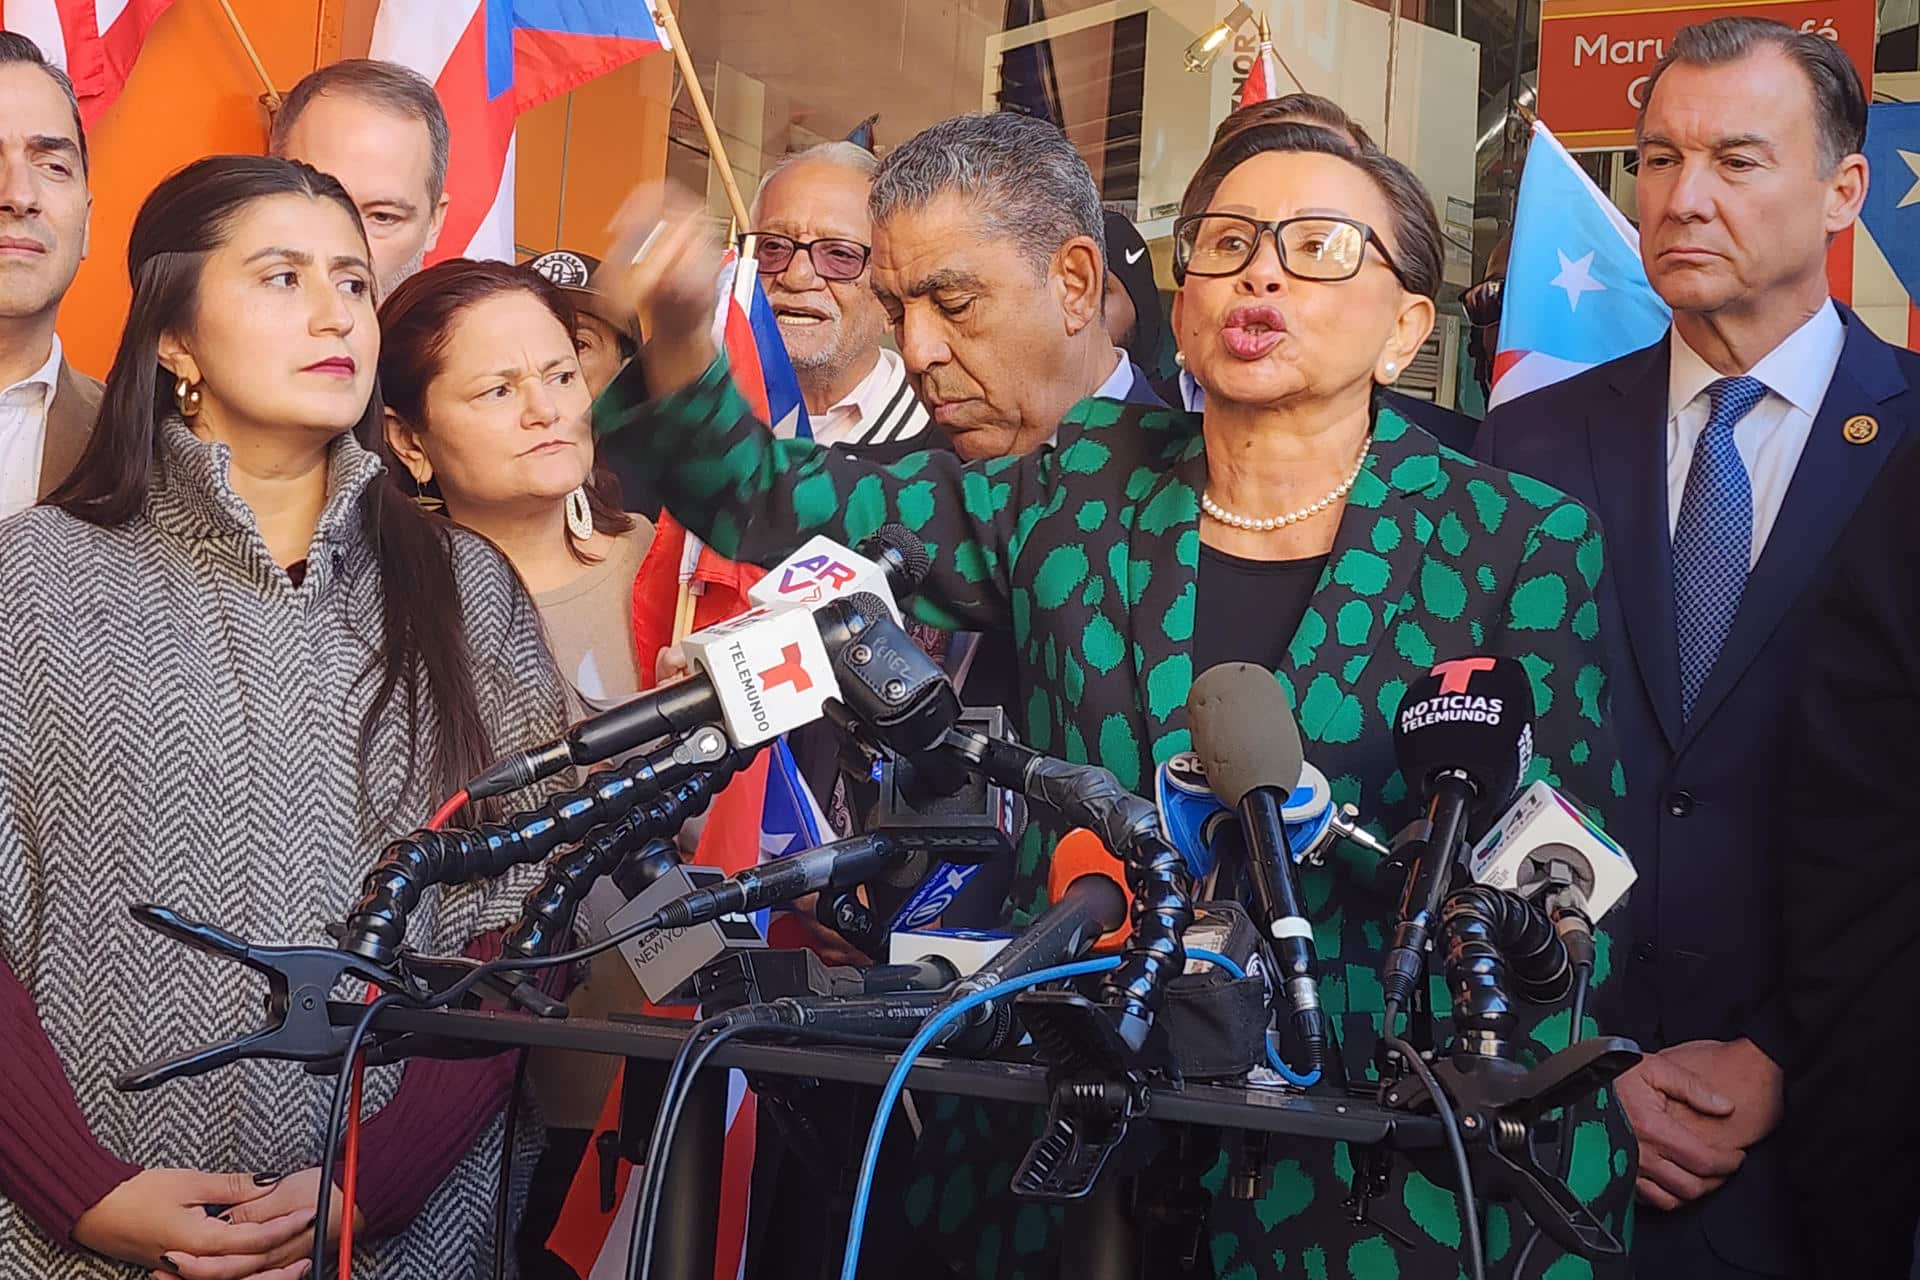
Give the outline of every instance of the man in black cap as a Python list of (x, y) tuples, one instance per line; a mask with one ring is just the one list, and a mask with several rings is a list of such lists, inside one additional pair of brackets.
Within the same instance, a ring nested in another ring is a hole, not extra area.
[(1169, 330), (1148, 246), (1132, 222), (1123, 214), (1110, 210), (1105, 212), (1107, 276), (1103, 308), (1108, 335), (1151, 380), (1158, 381), (1174, 373), (1169, 354)]
[(582, 372), (591, 395), (596, 397), (638, 352), (639, 335), (631, 317), (620, 319), (619, 310), (590, 285), (601, 264), (596, 257), (572, 250), (556, 249), (532, 259), (527, 266), (567, 293), (576, 310), (574, 341)]

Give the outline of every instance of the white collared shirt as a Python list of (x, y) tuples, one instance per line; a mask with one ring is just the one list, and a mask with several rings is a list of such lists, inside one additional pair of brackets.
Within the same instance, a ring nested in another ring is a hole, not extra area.
[(822, 445), (873, 445), (889, 443), (918, 435), (931, 421), (909, 385), (900, 355), (882, 346), (873, 369), (849, 393), (809, 423), (815, 441)]
[(0, 520), (37, 503), (49, 412), (55, 392), (63, 354), (58, 335), (53, 338), (49, 357), (37, 371), (0, 392)]
[[(1753, 522), (1750, 568), (1758, 562), (1781, 507), (1840, 358), (1845, 338), (1844, 327), (1831, 300), (1750, 369), (1749, 374), (1764, 384), (1769, 392), (1735, 427), (1735, 445), (1751, 479)], [(1669, 535), (1675, 530), (1695, 449), (1711, 412), (1707, 388), (1722, 377), (1693, 351), (1675, 328), (1671, 333), (1667, 451)]]

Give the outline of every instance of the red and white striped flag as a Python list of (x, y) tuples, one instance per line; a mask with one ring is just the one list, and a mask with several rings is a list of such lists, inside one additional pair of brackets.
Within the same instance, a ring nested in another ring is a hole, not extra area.
[(446, 224), (428, 263), (455, 256), (514, 261), (514, 132), (518, 115), (667, 44), (643, 0), (381, 0), (369, 56), (411, 67), (433, 82), (448, 117), (452, 138), (447, 184), (450, 201)]
[(1281, 68), (1272, 41), (1267, 19), (1263, 16), (1260, 21), (1258, 47), (1247, 76), (1243, 84), (1239, 104), (1241, 108), (1282, 96), (1285, 91)]
[(32, 38), (50, 62), (64, 69), (74, 83), (85, 127), (92, 128), (120, 93), (130, 75), (148, 31), (173, 0), (0, 0), (0, 26)]

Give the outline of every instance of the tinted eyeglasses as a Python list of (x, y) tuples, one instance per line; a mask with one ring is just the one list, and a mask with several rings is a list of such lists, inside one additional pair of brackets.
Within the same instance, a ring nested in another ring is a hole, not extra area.
[(1175, 268), (1183, 274), (1201, 277), (1226, 277), (1238, 274), (1252, 263), (1263, 235), (1273, 235), (1283, 272), (1296, 279), (1318, 282), (1341, 282), (1354, 278), (1362, 267), (1367, 244), (1371, 241), (1381, 260), (1404, 286), (1405, 280), (1380, 237), (1367, 224), (1336, 216), (1308, 216), (1264, 222), (1237, 214), (1205, 213), (1179, 218), (1174, 225)]
[(1465, 291), (1462, 296), (1462, 305), (1471, 324), (1478, 329), (1497, 325), (1501, 319), (1503, 296), (1503, 279), (1493, 278), (1484, 280)]
[(796, 252), (804, 250), (809, 256), (814, 272), (824, 280), (845, 281), (857, 278), (866, 267), (870, 254), (870, 247), (851, 240), (841, 239), (821, 239), (803, 243), (789, 237), (770, 233), (754, 233), (740, 237), (743, 247), (755, 257), (759, 274), (776, 275), (787, 270)]

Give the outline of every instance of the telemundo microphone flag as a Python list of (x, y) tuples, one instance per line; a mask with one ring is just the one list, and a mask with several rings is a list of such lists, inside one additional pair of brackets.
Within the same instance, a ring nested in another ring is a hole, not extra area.
[(1535, 122), (1517, 199), (1489, 408), (1652, 344), (1668, 330), (1671, 312), (1650, 287), (1641, 261), (1636, 230), (1584, 172), (1543, 123)]

